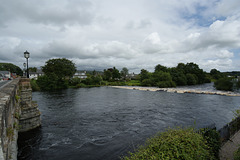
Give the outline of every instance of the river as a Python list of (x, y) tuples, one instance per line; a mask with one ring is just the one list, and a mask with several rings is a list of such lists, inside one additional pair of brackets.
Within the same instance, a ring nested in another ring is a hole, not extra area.
[(98, 88), (91, 88), (69, 89), (56, 92), (33, 92), (33, 100), (37, 102), (41, 111), (42, 127), (38, 129), (23, 134), (19, 134), (19, 152), (18, 159), (49, 160), (112, 160), (119, 159), (120, 156), (126, 155), (128, 151), (133, 151), (139, 144), (143, 144), (146, 139), (161, 131), (169, 127), (180, 126), (194, 126), (197, 128), (207, 126), (215, 123), (218, 130), (227, 123), (231, 121), (233, 117), (233, 111), (240, 108), (240, 98), (236, 97), (215, 95), (193, 94), (182, 94), (163, 92), (156, 92), (133, 90), (118, 89), (109, 87), (100, 87)]

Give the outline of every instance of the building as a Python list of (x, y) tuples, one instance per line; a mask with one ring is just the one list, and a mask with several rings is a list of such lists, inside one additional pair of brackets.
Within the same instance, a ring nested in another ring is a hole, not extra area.
[(7, 80), (11, 78), (11, 72), (9, 71), (0, 71), (0, 78), (3, 79)]
[(77, 72), (73, 75), (73, 79), (74, 78), (86, 79), (87, 77), (86, 71), (76, 71)]
[(37, 70), (37, 72), (29, 72), (29, 78), (32, 79), (39, 79), (37, 78), (41, 76), (45, 74), (41, 71), (43, 70)]

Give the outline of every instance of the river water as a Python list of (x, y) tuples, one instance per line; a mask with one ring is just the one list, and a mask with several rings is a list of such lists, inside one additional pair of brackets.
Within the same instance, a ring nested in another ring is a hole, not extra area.
[(197, 128), (207, 126), (215, 123), (218, 129), (232, 120), (234, 110), (239, 109), (240, 105), (240, 97), (235, 97), (214, 95), (192, 94), (182, 94), (162, 92), (156, 92), (133, 90), (117, 89), (109, 87), (100, 87), (98, 88), (89, 88), (71, 89), (55, 92), (33, 92), (33, 100), (38, 102), (39, 108), (41, 112), (42, 127), (33, 131), (22, 134), (19, 134), (19, 152), (18, 159), (48, 160), (110, 160), (119, 159), (120, 156), (126, 155), (128, 151), (133, 151), (139, 144), (143, 144), (146, 139), (161, 131), (169, 127), (180, 126), (194, 126)]

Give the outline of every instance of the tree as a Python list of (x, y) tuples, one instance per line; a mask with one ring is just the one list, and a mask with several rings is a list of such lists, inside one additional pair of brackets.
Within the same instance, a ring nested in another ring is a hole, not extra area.
[(52, 90), (63, 89), (68, 87), (67, 80), (68, 79), (73, 76), (76, 71), (76, 69), (75, 64), (71, 61), (65, 58), (60, 58), (56, 59), (51, 59), (46, 62), (45, 66), (42, 67), (42, 71), (46, 74), (43, 76), (38, 78), (37, 83), (42, 90)]
[(164, 72), (168, 72), (168, 68), (159, 64), (156, 66), (155, 67), (155, 72), (163, 71)]
[(193, 74), (188, 73), (187, 75), (186, 73), (187, 83), (189, 85), (196, 85), (197, 83), (197, 76)]
[(125, 80), (126, 78), (129, 73), (128, 74), (128, 69), (125, 67), (123, 67), (121, 71), (121, 75)]
[(109, 70), (104, 70), (103, 79), (108, 81), (112, 79), (112, 72)]
[(46, 74), (44, 75), (50, 75), (54, 74), (56, 75), (58, 79), (63, 79), (71, 77), (75, 74), (76, 70), (75, 64), (71, 61), (65, 58), (59, 58), (57, 59), (51, 59), (47, 61), (45, 66), (42, 67), (42, 71)]
[(144, 79), (149, 79), (150, 78), (150, 74), (147, 70), (143, 69), (142, 68), (140, 75), (140, 80), (142, 83)]
[(156, 72), (154, 72), (151, 77), (152, 78), (150, 78), (152, 82), (152, 86), (157, 86), (161, 88), (171, 87), (175, 87), (176, 86), (174, 82), (173, 83), (172, 78), (170, 74), (171, 73), (160, 71)]
[(216, 69), (211, 69), (210, 74), (214, 80), (215, 78), (216, 80), (224, 77), (224, 76), (221, 72)]
[(0, 71), (10, 71), (12, 73), (16, 73), (18, 75), (22, 75), (23, 73), (23, 72), (20, 67), (17, 66), (13, 64), (9, 63), (0, 63)]
[(224, 77), (226, 78), (221, 78), (214, 83), (214, 87), (218, 90), (231, 91), (233, 90), (233, 85), (232, 78)]
[(170, 67), (170, 72), (172, 79), (176, 84), (176, 85), (181, 86), (187, 85), (187, 79), (185, 75), (181, 69), (178, 69), (175, 67), (171, 68)]
[(116, 80), (120, 78), (120, 74), (119, 70), (114, 67), (113, 66), (112, 77), (115, 81)]
[(32, 72), (37, 72), (37, 68), (35, 67), (29, 67), (29, 71)]

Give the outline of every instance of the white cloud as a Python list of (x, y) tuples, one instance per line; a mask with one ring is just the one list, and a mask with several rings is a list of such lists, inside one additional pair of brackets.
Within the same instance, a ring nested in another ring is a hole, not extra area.
[(180, 1), (176, 0), (165, 1), (145, 0), (123, 0), (119, 1), (103, 0), (99, 1), (95, 0), (59, 0), (57, 4), (54, 0), (32, 1), (25, 0), (18, 2), (11, 0), (6, 1), (0, 0), (1, 3), (0, 8), (0, 61), (16, 63), (18, 65), (22, 65), (24, 51), (28, 50), (31, 55), (30, 59), (31, 65), (39, 67), (43, 65), (48, 58), (63, 57), (71, 59), (78, 65), (78, 68), (101, 69), (114, 66), (121, 68), (125, 66), (138, 73), (142, 68), (153, 70), (155, 65), (160, 64), (170, 67), (174, 66), (181, 62), (194, 62), (198, 64), (206, 70), (213, 68), (218, 68), (222, 70), (238, 70), (237, 60), (240, 56), (236, 51), (240, 49), (240, 15), (239, 2), (232, 0), (215, 0), (211, 1), (203, 0), (184, 0)]

